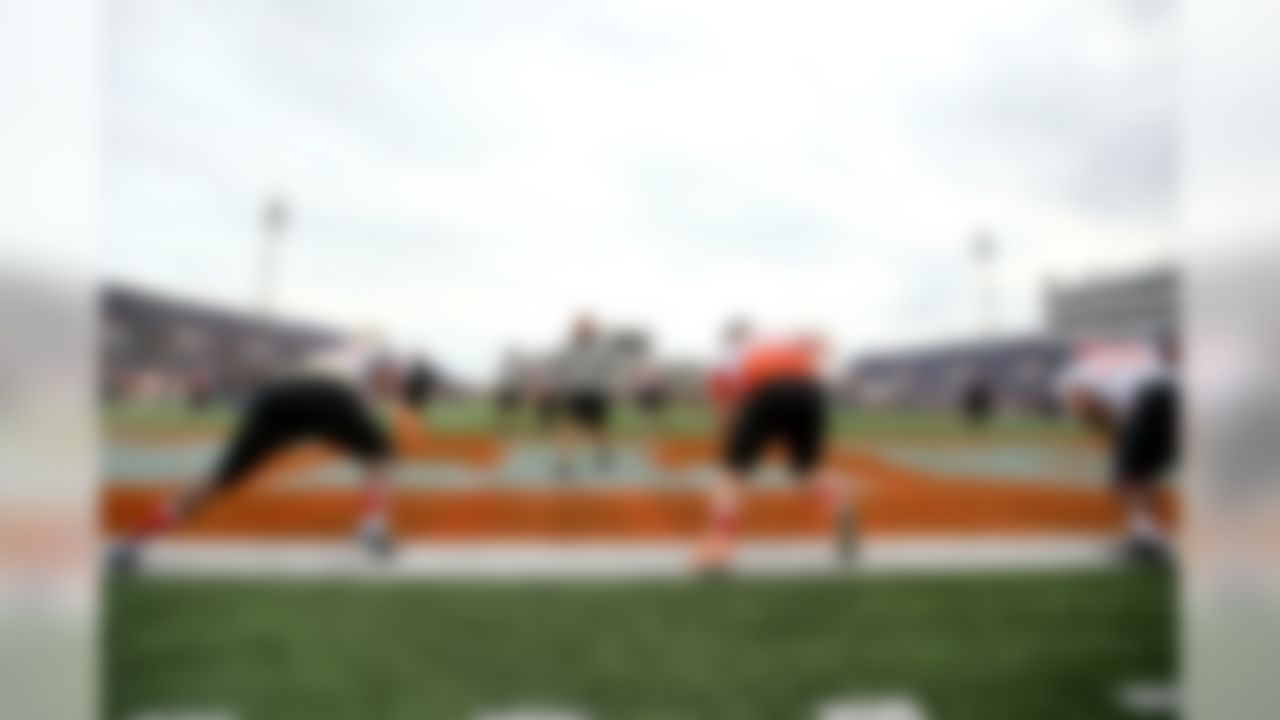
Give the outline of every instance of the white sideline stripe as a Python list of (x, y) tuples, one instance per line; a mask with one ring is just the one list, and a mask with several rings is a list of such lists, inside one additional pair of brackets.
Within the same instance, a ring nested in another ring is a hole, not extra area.
[(927, 720), (928, 716), (919, 702), (908, 696), (886, 696), (882, 697), (852, 698), (826, 702), (821, 705), (816, 716), (816, 720)]
[[(405, 544), (389, 561), (370, 559), (354, 542), (291, 542), (169, 541), (147, 547), (140, 568), (144, 574), (173, 577), (233, 577), (275, 579), (342, 578), (380, 580), (433, 578), (454, 579), (593, 579), (682, 578), (692, 576), (691, 543), (491, 543)], [(743, 542), (732, 574), (755, 577), (856, 574), (960, 573), (995, 570), (1004, 571), (1109, 568), (1120, 564), (1111, 539), (1092, 537), (984, 538), (877, 539), (864, 543), (852, 568), (837, 564), (831, 544), (817, 541)]]
[(1117, 700), (1119, 705), (1133, 714), (1140, 716), (1173, 716), (1179, 708), (1179, 692), (1176, 686), (1167, 682), (1144, 681), (1130, 683), (1120, 687), (1117, 692)]

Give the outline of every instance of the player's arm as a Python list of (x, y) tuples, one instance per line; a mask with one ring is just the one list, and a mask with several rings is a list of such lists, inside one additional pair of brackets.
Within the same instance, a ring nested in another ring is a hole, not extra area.
[(1064, 394), (1064, 400), (1069, 411), (1083, 422), (1085, 426), (1103, 438), (1108, 439), (1112, 438), (1116, 431), (1115, 419), (1106, 405), (1095, 395), (1082, 389), (1074, 389)]

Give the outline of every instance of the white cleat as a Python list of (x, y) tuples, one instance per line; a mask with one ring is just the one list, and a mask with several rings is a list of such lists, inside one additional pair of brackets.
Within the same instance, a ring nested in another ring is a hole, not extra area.
[(395, 553), (395, 543), (394, 538), (387, 526), (386, 522), (381, 519), (372, 519), (362, 522), (357, 532), (357, 539), (359, 543), (371, 557), (380, 560), (388, 559)]
[(105, 561), (106, 571), (113, 576), (132, 576), (137, 572), (140, 565), (142, 548), (138, 543), (126, 540), (113, 543), (107, 550)]
[(852, 565), (857, 558), (859, 541), (857, 517), (853, 510), (846, 508), (838, 513), (835, 521), (836, 525), (835, 530), (836, 552), (837, 562), (841, 565)]

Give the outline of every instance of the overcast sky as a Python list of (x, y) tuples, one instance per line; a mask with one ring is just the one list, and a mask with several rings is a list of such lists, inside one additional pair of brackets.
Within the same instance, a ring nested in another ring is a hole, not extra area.
[(726, 316), (745, 313), (770, 326), (814, 325), (830, 333), (844, 352), (965, 337), (978, 327), (977, 292), (969, 249), (975, 232), (988, 230), (1000, 244), (996, 278), (999, 325), (1009, 333), (1037, 326), (1044, 280), (1127, 270), (1172, 258), (1175, 200), (1175, 7), (1166, 0), (941, 0), (752, 2), (741, 0), (428, 0), (401, 2), (222, 0), (115, 0), (107, 5), (107, 276), (246, 308), (254, 302), (264, 197), (275, 191), (288, 197), (293, 215), (279, 266), (277, 304), (283, 314), (352, 326), (375, 324), (402, 343), (424, 346), (447, 366), (472, 377), (490, 374), (504, 347), (544, 347), (561, 337), (570, 314), (591, 307), (606, 321), (648, 327), (666, 354), (706, 354)]

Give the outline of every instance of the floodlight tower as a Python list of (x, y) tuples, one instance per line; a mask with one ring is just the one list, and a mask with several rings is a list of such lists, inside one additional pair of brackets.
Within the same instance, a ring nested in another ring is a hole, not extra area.
[(268, 197), (264, 205), (262, 214), (263, 232), (263, 244), (260, 258), (258, 284), (258, 311), (264, 319), (270, 319), (274, 310), (276, 277), (278, 262), (290, 217), (288, 203), (282, 195), (276, 194)]

